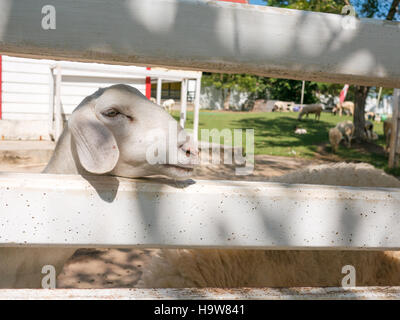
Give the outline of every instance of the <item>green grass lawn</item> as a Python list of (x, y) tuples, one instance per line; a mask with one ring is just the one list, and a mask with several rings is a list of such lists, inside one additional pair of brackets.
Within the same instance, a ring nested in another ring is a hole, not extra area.
[[(226, 129), (254, 129), (255, 133), (255, 154), (259, 155), (294, 156), (304, 158), (314, 158), (323, 150), (326, 154), (331, 152), (328, 136), (329, 129), (335, 126), (338, 122), (346, 120), (353, 120), (350, 116), (337, 117), (329, 113), (322, 113), (320, 121), (315, 121), (313, 115), (300, 121), (297, 120), (298, 113), (285, 113), (265, 112), (259, 113), (247, 112), (222, 112), (205, 110), (200, 112), (200, 121), (199, 125), (200, 129), (211, 129), (215, 128), (219, 130)], [(371, 152), (361, 148), (354, 148), (348, 149), (342, 144), (339, 149), (337, 156), (344, 161), (360, 161), (369, 163), (379, 168), (386, 169), (387, 163), (387, 157), (381, 152)], [(383, 135), (383, 124), (374, 122), (374, 131), (379, 135), (379, 139), (376, 143), (380, 146), (384, 147), (385, 143)], [(302, 135), (296, 135), (294, 132), (296, 125), (306, 129), (308, 134)], [(193, 112), (188, 112), (188, 119), (186, 127), (192, 128), (193, 118)], [(179, 119), (179, 112), (175, 111), (173, 115), (175, 119)], [(243, 141), (245, 145), (245, 137), (243, 132)]]

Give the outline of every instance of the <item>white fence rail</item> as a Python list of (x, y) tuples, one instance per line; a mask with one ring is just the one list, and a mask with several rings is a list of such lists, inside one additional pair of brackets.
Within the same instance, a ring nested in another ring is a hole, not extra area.
[(227, 289), (223, 290), (210, 288), (204, 289), (135, 289), (58, 289), (54, 290), (50, 289), (24, 289), (12, 290), (6, 289), (0, 290), (0, 300), (19, 300), (23, 299), (36, 300), (63, 300), (67, 299), (82, 300), (90, 299), (95, 300), (158, 300), (189, 299), (202, 300), (206, 299), (231, 300), (261, 300), (265, 299), (274, 300), (302, 300), (306, 299), (327, 300), (337, 299), (338, 300), (367, 300), (400, 299), (400, 287), (364, 287), (342, 288), (297, 288), (259, 288)]
[[(400, 87), (400, 65), (398, 59), (398, 51), (400, 40), (400, 23), (367, 19), (360, 19), (338, 15), (200, 0), (116, 0), (111, 2), (107, 0), (74, 1), (52, 0), (56, 13), (56, 29), (43, 30), (41, 8), (36, 1), (24, 0), (0, 0), (0, 51), (7, 54), (31, 57), (49, 57), (59, 59), (150, 65), (184, 68), (192, 70), (249, 73), (286, 78), (390, 87)], [(114, 24), (104, 23), (105, 16)]]
[(1, 174), (0, 179), (1, 214), (0, 219), (0, 246), (65, 246), (88, 247), (153, 247), (254, 248), (287, 249), (351, 249), (400, 250), (400, 189), (376, 189), (306, 185), (288, 185), (276, 183), (217, 181), (199, 181), (178, 185), (110, 177), (83, 177), (70, 175), (18, 174)]

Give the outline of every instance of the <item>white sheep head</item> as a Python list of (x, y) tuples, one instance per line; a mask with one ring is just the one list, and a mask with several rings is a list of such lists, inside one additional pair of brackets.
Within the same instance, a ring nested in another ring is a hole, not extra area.
[(75, 109), (68, 121), (68, 129), (72, 136), (71, 144), (75, 162), (79, 161), (81, 167), (89, 173), (98, 174), (107, 174), (128, 177), (137, 177), (155, 175), (164, 175), (176, 178), (185, 178), (191, 175), (194, 167), (198, 160), (198, 153), (191, 138), (169, 114), (159, 106), (151, 102), (135, 88), (120, 84), (101, 89), (84, 99), (80, 105)]

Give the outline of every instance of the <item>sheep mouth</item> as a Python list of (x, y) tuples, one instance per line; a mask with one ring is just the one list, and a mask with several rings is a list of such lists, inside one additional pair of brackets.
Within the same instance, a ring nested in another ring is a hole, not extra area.
[(170, 168), (178, 169), (179, 170), (183, 170), (185, 172), (193, 172), (194, 168), (195, 167), (183, 166), (176, 165), (170, 164), (165, 164), (165, 167)]

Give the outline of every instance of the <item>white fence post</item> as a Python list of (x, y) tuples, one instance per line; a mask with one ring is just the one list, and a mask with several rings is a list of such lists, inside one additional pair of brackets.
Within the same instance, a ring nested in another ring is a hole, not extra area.
[(193, 118), (194, 116), (193, 123), (193, 131), (194, 141), (198, 143), (199, 125), (200, 105), (201, 84), (201, 77), (196, 79), (195, 101), (194, 104), (194, 113)]
[(180, 120), (180, 124), (183, 129), (185, 126), (187, 111), (187, 95), (188, 83), (188, 79), (182, 79), (181, 84), (181, 98), (180, 96), (181, 103)]
[(54, 74), (53, 72), (54, 68), (52, 65), (49, 69), (49, 103), (48, 120), (48, 124), (49, 136), (53, 138), (56, 140), (54, 128), (54, 110), (55, 98), (54, 89), (55, 83)]
[(161, 105), (162, 91), (162, 80), (161, 78), (157, 78), (157, 82), (156, 95), (156, 103), (159, 105)]
[(388, 163), (389, 168), (394, 168), (399, 166), (400, 148), (400, 89), (394, 89), (393, 98), (393, 106), (392, 123), (391, 138), (390, 142), (389, 165)]
[(57, 64), (55, 68), (56, 74), (56, 78), (55, 99), (55, 141), (58, 141), (63, 129), (63, 123), (61, 105), (61, 82), (62, 80), (61, 67)]

